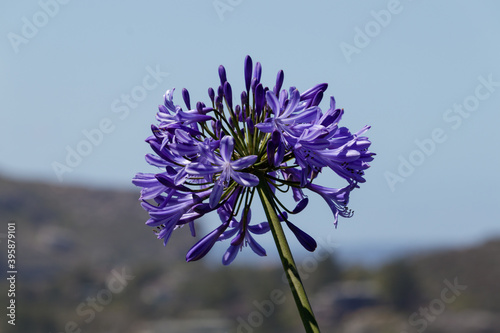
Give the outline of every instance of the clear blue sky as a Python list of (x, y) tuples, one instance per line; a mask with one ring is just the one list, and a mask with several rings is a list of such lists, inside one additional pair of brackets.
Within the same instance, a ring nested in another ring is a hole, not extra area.
[[(263, 82), (272, 88), (277, 70), (285, 70), (285, 87), (293, 85), (303, 91), (316, 83), (329, 82), (327, 94), (336, 96), (337, 105), (345, 109), (344, 125), (356, 131), (366, 124), (373, 125), (368, 133), (377, 156), (367, 174), (367, 182), (352, 195), (350, 205), (355, 211), (354, 218), (340, 220), (338, 229), (334, 231), (329, 209), (319, 197), (313, 201), (305, 212), (293, 220), (317, 238), (330, 236), (346, 250), (355, 245), (381, 243), (445, 245), (469, 244), (500, 233), (497, 210), (500, 200), (497, 188), (500, 184), (497, 126), (500, 122), (500, 41), (499, 1), (394, 1), (294, 1), (278, 2), (239, 0), (201, 1), (69, 1), (43, 0), (2, 3), (0, 11), (0, 125), (0, 174), (25, 179), (35, 179), (58, 184), (80, 184), (93, 187), (134, 188), (129, 181), (135, 173), (151, 171), (144, 161), (144, 155), (150, 151), (144, 142), (165, 90), (176, 87), (178, 104), (182, 87), (189, 89), (192, 100), (208, 101), (206, 88), (218, 85), (217, 66), (224, 63), (235, 92), (243, 88), (243, 58), (248, 54), (263, 64)], [(67, 165), (68, 148), (88, 153), (79, 161), (74, 158), (71, 170), (57, 176), (53, 168), (54, 161)], [(335, 184), (333, 176), (324, 175), (324, 183)], [(94, 143), (87, 143), (86, 133), (94, 133)], [(103, 138), (95, 134), (99, 127)], [(329, 107), (327, 98), (321, 106)], [(215, 216), (208, 223), (218, 223)]]

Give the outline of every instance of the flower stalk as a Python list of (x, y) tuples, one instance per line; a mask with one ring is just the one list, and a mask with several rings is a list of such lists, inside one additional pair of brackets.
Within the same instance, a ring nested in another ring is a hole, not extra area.
[(316, 333), (320, 331), (311, 306), (303, 285), (296, 265), (291, 252), (278, 216), (272, 203), (272, 194), (270, 189), (266, 182), (261, 182), (262, 185), (257, 186), (258, 191), (266, 216), (268, 220), (273, 237), (276, 244), (281, 261), (285, 272), (298, 310), (306, 332), (309, 333)]

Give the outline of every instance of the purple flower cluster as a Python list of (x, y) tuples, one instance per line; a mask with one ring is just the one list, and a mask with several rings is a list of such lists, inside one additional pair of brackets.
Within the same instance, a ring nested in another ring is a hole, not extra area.
[[(212, 211), (217, 211), (222, 223), (192, 247), (186, 255), (187, 261), (197, 260), (205, 256), (217, 241), (230, 239), (230, 245), (223, 257), (224, 265), (231, 263), (243, 246), (247, 245), (261, 257), (267, 253), (256, 241), (253, 235), (263, 234), (271, 230), (268, 221), (251, 225), (251, 205), (257, 186), (268, 186), (273, 192), (291, 190), (297, 205), (291, 210), (286, 208), (274, 194), (272, 203), (276, 212), (305, 248), (312, 252), (316, 247), (314, 239), (288, 220), (288, 215), (298, 213), (306, 207), (308, 199), (302, 190), (307, 189), (317, 193), (326, 201), (333, 213), (335, 227), (339, 216), (350, 217), (353, 212), (347, 208), (350, 192), (364, 181), (364, 172), (375, 154), (369, 151), (370, 141), (363, 134), (368, 130), (369, 125), (354, 133), (339, 125), (344, 110), (336, 108), (335, 98), (330, 97), (330, 107), (324, 113), (319, 106), (328, 84), (319, 84), (301, 94), (295, 87), (281, 90), (284, 77), (283, 71), (278, 72), (276, 84), (272, 90), (260, 83), (262, 68), (258, 61), (253, 67), (252, 59), (247, 55), (244, 64), (245, 89), (240, 95), (241, 104), (234, 103), (232, 89), (223, 66), (219, 67), (220, 84), (217, 90), (209, 88), (208, 93), (211, 102), (209, 106), (200, 101), (192, 105), (188, 91), (183, 88), (182, 95), (186, 109), (173, 103), (174, 89), (167, 91), (156, 117), (158, 124), (152, 126), (152, 135), (146, 139), (155, 154), (146, 155), (146, 162), (161, 169), (160, 173), (138, 173), (133, 180), (134, 185), (142, 187), (140, 200), (143, 208), (148, 211), (150, 217), (146, 224), (155, 228), (157, 237), (167, 243), (173, 231), (187, 224), (195, 237), (194, 221)], [(312, 183), (325, 166), (347, 181), (347, 186), (338, 189), (320, 186)]]

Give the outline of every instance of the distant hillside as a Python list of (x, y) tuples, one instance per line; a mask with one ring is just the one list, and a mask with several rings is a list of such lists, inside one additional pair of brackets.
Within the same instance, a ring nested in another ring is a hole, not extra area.
[[(68, 322), (74, 322), (85, 332), (155, 333), (232, 332), (265, 301), (274, 289), (284, 291), (285, 304), (276, 307), (254, 332), (302, 332), (299, 319), (288, 287), (282, 280), (282, 272), (279, 267), (209, 266), (209, 262), (186, 263), (183, 259), (187, 251), (195, 241), (187, 230), (178, 230), (166, 248), (154, 235), (151, 229), (143, 224), (148, 218), (138, 203), (139, 190), (132, 192), (88, 189), (0, 179), (0, 220), (3, 226), (13, 219), (17, 224), (18, 268), (18, 332), (49, 333), (63, 332)], [(500, 332), (500, 323), (496, 319), (500, 313), (500, 238), (474, 248), (431, 252), (394, 261), (382, 267), (366, 268), (360, 267), (342, 268), (335, 257), (319, 262), (304, 281), (324, 332), (334, 331), (341, 333), (415, 332), (418, 327), (410, 324), (409, 316), (439, 299), (447, 281), (467, 286), (435, 321), (427, 323), (426, 333), (445, 333)], [(112, 300), (95, 310), (91, 319), (89, 301), (107, 292), (109, 278), (124, 268), (133, 276), (122, 291), (112, 295)], [(4, 304), (6, 280), (0, 280), (0, 301)], [(0, 332), (8, 332), (6, 322), (0, 321)], [(6, 258), (3, 254), (0, 258), (0, 266), (5, 268)], [(86, 316), (76, 310), (82, 306)]]
[(419, 282), (425, 292), (425, 297), (431, 299), (438, 296), (444, 287), (443, 282), (444, 278), (452, 282), (455, 278), (462, 285), (466, 285), (467, 289), (463, 293), (462, 297), (458, 297), (456, 302), (453, 306), (458, 309), (471, 307), (485, 309), (500, 312), (500, 239), (496, 239), (487, 242), (481, 246), (452, 250), (440, 251), (413, 258), (412, 265), (416, 270)]
[[(38, 183), (14, 181), (0, 178), (0, 221), (17, 221), (21, 261), (28, 267), (41, 271), (70, 270), (83, 262), (91, 263), (95, 265), (106, 265), (112, 262), (116, 264), (123, 262), (150, 260), (152, 254), (161, 251), (162, 259), (155, 259), (163, 262), (172, 258), (178, 258), (182, 250), (187, 251), (188, 247), (180, 245), (170, 247), (166, 252), (161, 241), (157, 241), (152, 229), (144, 225), (148, 217), (146, 212), (141, 208), (138, 201), (139, 191), (135, 192), (90, 189), (60, 186)], [(48, 256), (53, 260), (47, 261)]]

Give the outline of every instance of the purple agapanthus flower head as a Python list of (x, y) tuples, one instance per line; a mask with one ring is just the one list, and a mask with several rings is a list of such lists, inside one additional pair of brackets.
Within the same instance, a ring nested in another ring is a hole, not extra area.
[[(247, 56), (244, 63), (244, 90), (240, 95), (241, 104), (237, 104), (223, 66), (219, 66), (220, 85), (216, 89), (208, 88), (209, 101), (208, 106), (203, 102), (191, 103), (189, 92), (183, 88), (182, 95), (185, 107), (174, 104), (174, 89), (168, 90), (156, 116), (158, 123), (152, 126), (152, 135), (145, 139), (155, 153), (146, 155), (146, 161), (159, 169), (158, 173), (138, 173), (133, 179), (134, 185), (142, 187), (140, 201), (150, 217), (146, 224), (154, 228), (158, 238), (166, 244), (175, 230), (187, 224), (195, 237), (195, 221), (214, 210), (220, 216), (221, 224), (197, 242), (188, 252), (185, 260), (192, 261), (203, 258), (218, 241), (229, 241), (229, 246), (223, 257), (223, 264), (230, 264), (242, 248), (248, 246), (258, 255), (263, 256), (267, 253), (254, 237), (270, 230), (268, 222), (251, 224), (251, 206), (257, 187), (266, 185), (273, 190), (273, 206), (279, 216), (306, 249), (313, 252), (316, 247), (314, 239), (289, 220), (289, 214), (296, 214), (305, 209), (309, 200), (303, 190), (315, 192), (324, 199), (332, 211), (335, 227), (339, 216), (350, 217), (353, 212), (347, 208), (350, 192), (364, 181), (364, 172), (375, 154), (369, 151), (370, 140), (364, 135), (369, 125), (354, 133), (338, 125), (345, 110), (336, 108), (335, 98), (330, 97), (330, 106), (324, 113), (319, 106), (328, 85), (324, 82), (301, 93), (294, 87), (281, 90), (285, 74), (279, 70), (274, 88), (270, 89), (261, 83), (262, 66), (258, 61), (254, 66), (251, 58)], [(329, 168), (346, 181), (346, 187), (330, 188), (315, 184), (316, 178), (323, 168)], [(276, 189), (286, 193), (290, 188), (297, 205), (292, 210), (285, 207), (276, 196)]]

